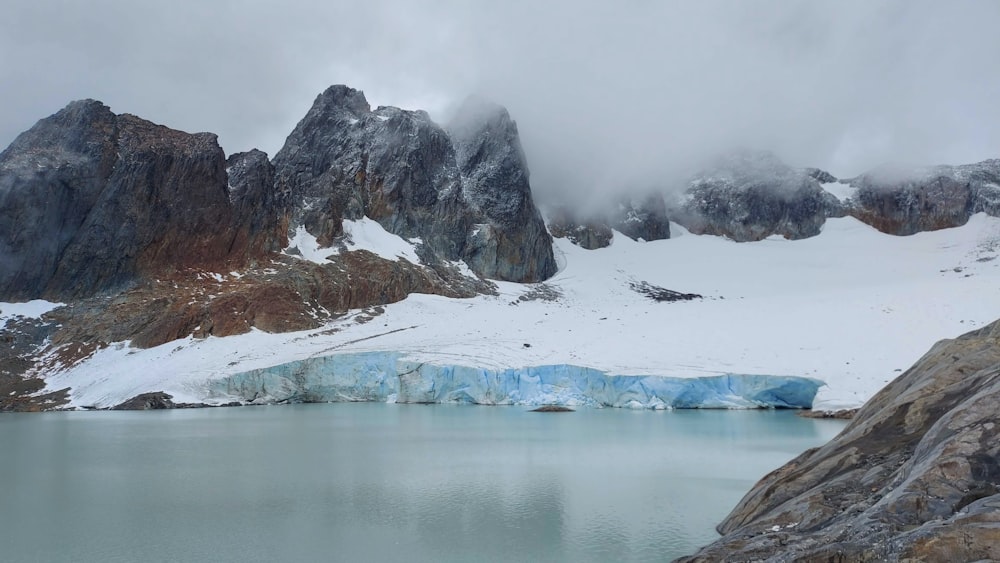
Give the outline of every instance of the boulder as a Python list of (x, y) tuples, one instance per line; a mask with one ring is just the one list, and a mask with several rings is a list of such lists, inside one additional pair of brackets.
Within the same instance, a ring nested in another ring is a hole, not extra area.
[(180, 408), (182, 406), (173, 402), (173, 396), (163, 392), (152, 392), (141, 394), (131, 398), (111, 408), (111, 410), (162, 410)]

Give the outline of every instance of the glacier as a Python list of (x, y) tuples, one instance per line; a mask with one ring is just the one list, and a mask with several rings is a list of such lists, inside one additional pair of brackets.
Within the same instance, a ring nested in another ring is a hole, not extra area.
[(400, 352), (365, 352), (321, 356), (233, 374), (208, 381), (205, 395), (210, 403), (219, 404), (234, 401), (255, 404), (321, 402), (365, 402), (435, 403), (536, 406), (549, 405), (654, 409), (687, 408), (810, 408), (823, 381), (805, 377), (772, 375), (728, 374), (687, 378), (649, 375), (615, 375), (591, 368), (565, 364), (496, 369), (457, 365), (442, 365), (408, 360)]

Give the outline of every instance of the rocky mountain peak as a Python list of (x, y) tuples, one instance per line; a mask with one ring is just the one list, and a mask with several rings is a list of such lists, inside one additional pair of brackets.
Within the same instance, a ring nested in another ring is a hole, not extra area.
[(7, 173), (27, 173), (31, 175), (63, 166), (80, 166), (92, 160), (106, 161), (117, 137), (116, 117), (107, 106), (98, 101), (87, 99), (72, 102), (53, 115), (38, 121), (33, 127), (18, 136), (9, 147), (0, 154), (0, 169)]
[(527, 163), (520, 143), (516, 125), (505, 108), (480, 98), (469, 98), (462, 105), (448, 125), (448, 131), (454, 143), (457, 163), (462, 173), (464, 194), (467, 200), (478, 210), (500, 222), (519, 221), (525, 207), (532, 206)]
[[(356, 91), (335, 86), (323, 94), (299, 123), (273, 161), (278, 191), (289, 195), (291, 229), (302, 225), (325, 247), (343, 235), (342, 221), (368, 217), (380, 223), (387, 231), (408, 239), (420, 239), (427, 260), (466, 260), (479, 275), (513, 281), (538, 281), (556, 271), (551, 245), (540, 216), (531, 199), (526, 163), (512, 120), (503, 135), (481, 134), (492, 121), (479, 122), (470, 118), (459, 134), (442, 128), (425, 112), (385, 106), (361, 114), (367, 105)], [(346, 112), (343, 100), (353, 100), (354, 113)]]
[(813, 178), (822, 184), (839, 182), (838, 178), (827, 172), (818, 168), (809, 167), (811, 168), (805, 168), (804, 171), (807, 175)]
[[(0, 263), (0, 299), (54, 298), (69, 299), (116, 291), (130, 286), (144, 275), (192, 266), (218, 265), (249, 259), (249, 248), (270, 246), (253, 240), (236, 221), (230, 197), (225, 157), (214, 133), (188, 134), (129, 115), (116, 115), (100, 102), (86, 100), (72, 103), (22, 134), (0, 157)], [(256, 233), (262, 237), (273, 237), (272, 231)]]
[(151, 151), (176, 150), (188, 155), (192, 155), (204, 151), (223, 153), (216, 134), (204, 132), (198, 133), (189, 133), (169, 128), (163, 125), (154, 123), (131, 114), (120, 114), (116, 120), (119, 130), (119, 144), (128, 146), (135, 150)]
[(317, 97), (310, 112), (323, 113), (331, 113), (346, 112), (358, 119), (371, 112), (370, 106), (363, 92), (342, 84), (331, 86)]
[(470, 96), (460, 107), (449, 123), (447, 129), (455, 146), (456, 161), (461, 177), (463, 198), (477, 215), (484, 217), (486, 221), (476, 220), (479, 225), (468, 239), (464, 257), (473, 269), (501, 279), (528, 279), (539, 281), (555, 273), (556, 265), (551, 253), (551, 240), (542, 218), (532, 199), (527, 161), (520, 142), (517, 127), (505, 108), (482, 98)]
[(459, 106), (446, 127), (459, 144), (464, 144), (482, 136), (497, 136), (512, 141), (518, 138), (518, 134), (516, 124), (510, 116), (506, 108), (487, 99), (479, 96), (468, 96)]
[(691, 179), (693, 184), (711, 184), (743, 191), (750, 189), (762, 190), (776, 194), (793, 194), (801, 188), (818, 182), (804, 169), (798, 169), (787, 165), (771, 152), (742, 149), (719, 156)]

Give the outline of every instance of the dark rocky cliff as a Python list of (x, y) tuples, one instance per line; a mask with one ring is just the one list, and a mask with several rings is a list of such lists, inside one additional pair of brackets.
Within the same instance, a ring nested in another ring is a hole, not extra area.
[[(142, 276), (189, 267), (244, 264), (256, 252), (276, 247), (274, 223), (262, 220), (252, 228), (240, 223), (231, 198), (224, 155), (214, 134), (190, 134), (169, 129), (129, 115), (116, 115), (100, 102), (89, 100), (73, 103), (21, 135), (0, 157), (0, 269), (0, 299), (71, 299), (121, 290)], [(268, 214), (266, 189), (262, 187), (237, 194), (235, 200), (244, 208), (261, 208), (256, 213)]]
[(849, 184), (858, 190), (850, 203), (850, 214), (884, 232), (899, 235), (908, 235), (923, 231), (960, 226), (966, 223), (972, 214), (981, 212), (1000, 217), (1000, 160), (994, 159), (978, 163), (958, 166), (939, 166), (913, 170), (878, 169), (853, 179)]
[(814, 169), (798, 169), (787, 166), (771, 153), (758, 151), (740, 151), (726, 155), (689, 180), (678, 199), (671, 204), (669, 214), (671, 218), (695, 234), (709, 234), (725, 236), (737, 241), (756, 241), (776, 233), (792, 240), (818, 235), (827, 217), (840, 216), (844, 213), (835, 197), (823, 190), (818, 179), (833, 178), (828, 173)]
[(527, 283), (544, 279), (556, 272), (551, 242), (531, 199), (527, 168), (514, 123), (499, 106), (485, 111), (478, 107), (461, 112), (450, 133), (434, 123), (426, 113), (384, 106), (372, 111), (362, 93), (345, 86), (333, 86), (320, 95), (274, 159), (278, 191), (289, 195), (292, 227), (302, 225), (325, 246), (343, 234), (341, 219), (356, 220), (366, 216), (379, 222), (388, 231), (409, 239), (420, 239), (427, 260), (467, 260), (471, 268), (482, 276)]
[(532, 200), (527, 162), (520, 143), (517, 127), (505, 108), (479, 99), (469, 98), (447, 126), (456, 150), (456, 160), (461, 175), (463, 196), (473, 210), (477, 224), (467, 237), (462, 256), (472, 269), (487, 277), (515, 281), (542, 281), (555, 273), (556, 265), (552, 250), (552, 241), (539, 212)]
[(905, 236), (919, 232), (964, 225), (972, 214), (981, 212), (1000, 217), (1000, 159), (959, 166), (940, 166), (905, 170), (883, 167), (849, 180), (840, 180), (855, 190), (854, 196), (843, 202), (824, 190), (823, 185), (839, 181), (833, 175), (816, 168), (799, 169), (787, 166), (771, 153), (745, 150), (725, 155), (694, 176), (679, 190), (668, 211), (670, 218), (697, 234), (712, 234), (725, 236), (737, 241), (753, 241), (777, 234), (793, 240), (818, 235), (827, 218), (850, 215), (888, 234)]
[(685, 561), (755, 560), (781, 561), (1000, 561), (1000, 410), (1000, 320), (953, 340), (939, 342), (921, 359), (864, 405), (841, 434), (824, 446), (810, 450), (763, 478), (717, 528), (724, 536)]
[(418, 238), (442, 252), (447, 259), (457, 259), (471, 218), (461, 204), (461, 183), (451, 143), (446, 133), (423, 112), (384, 107), (372, 112), (362, 92), (344, 86), (333, 86), (318, 96), (308, 113), (298, 124), (274, 158), (278, 190), (289, 195), (292, 226), (302, 225), (325, 246), (342, 234), (341, 219), (356, 220), (367, 216), (379, 222), (388, 231), (406, 238)]
[(622, 195), (613, 199), (605, 206), (605, 210), (581, 214), (566, 206), (557, 207), (549, 214), (549, 228), (555, 238), (566, 238), (575, 244), (587, 249), (606, 248), (611, 242), (614, 229), (634, 240), (654, 241), (670, 238), (670, 229), (665, 202), (661, 194), (649, 193), (642, 196)]

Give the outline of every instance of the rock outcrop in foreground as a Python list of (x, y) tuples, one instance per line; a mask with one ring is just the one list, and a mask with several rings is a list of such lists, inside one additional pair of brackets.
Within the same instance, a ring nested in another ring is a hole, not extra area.
[(811, 449), (762, 479), (717, 528), (725, 536), (683, 561), (957, 561), (1000, 560), (1000, 402), (1000, 320), (981, 329), (952, 340), (939, 342), (920, 360), (862, 407), (844, 432), (823, 447)]

